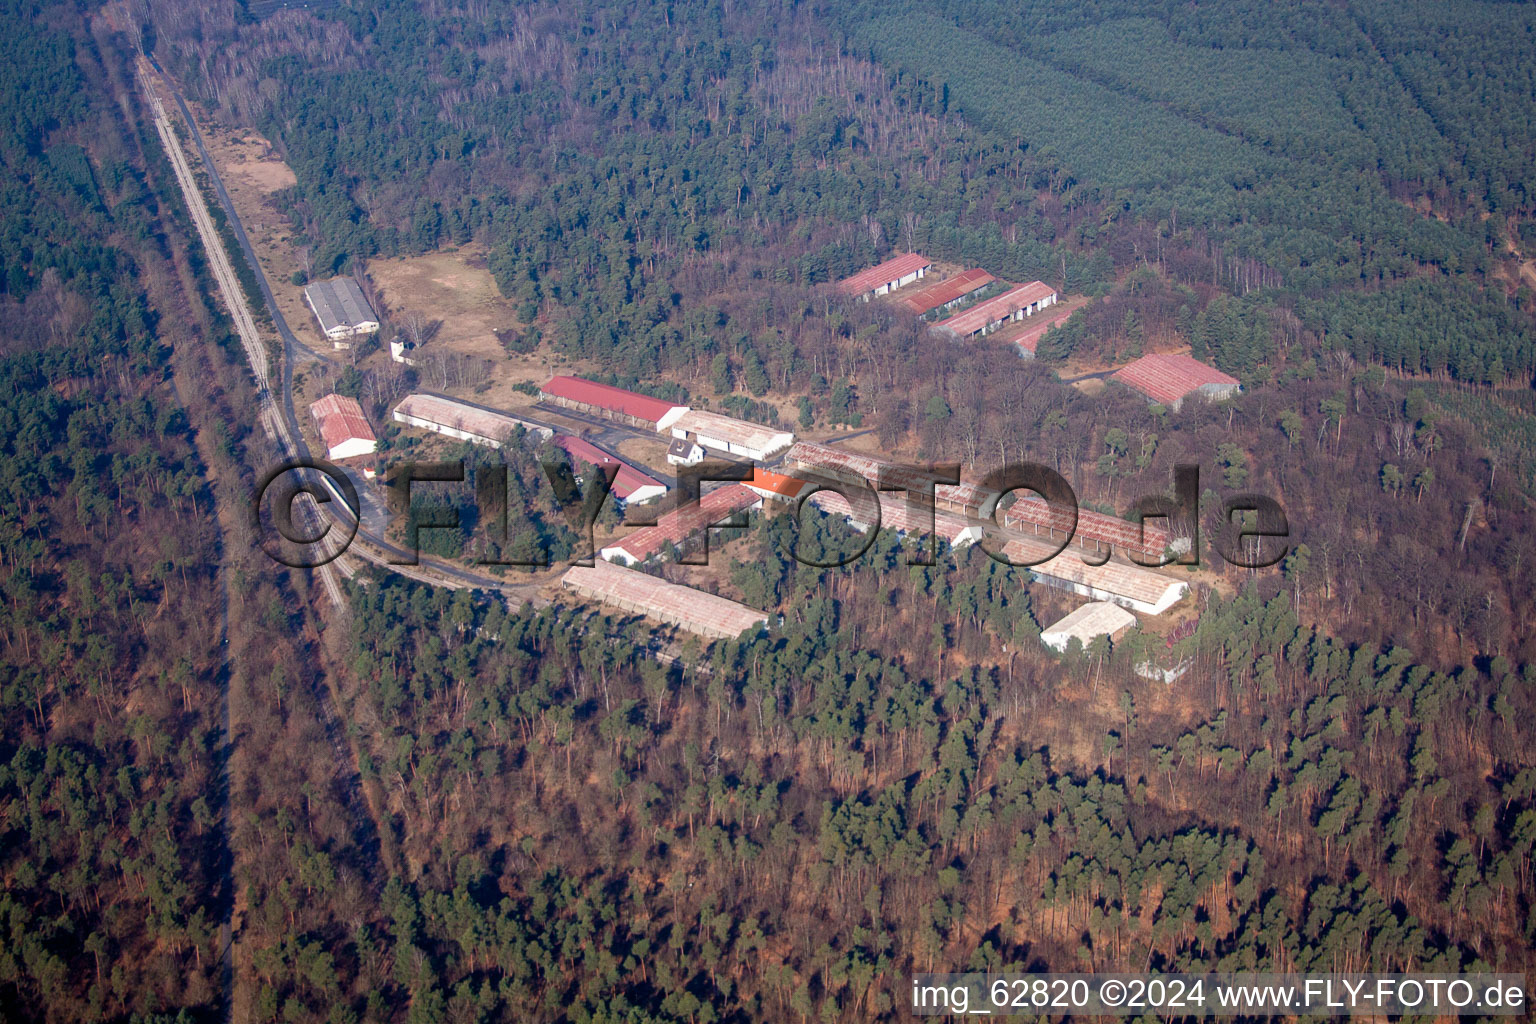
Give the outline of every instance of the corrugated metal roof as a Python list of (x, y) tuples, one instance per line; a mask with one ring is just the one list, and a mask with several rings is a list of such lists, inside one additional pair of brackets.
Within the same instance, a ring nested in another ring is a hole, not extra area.
[(899, 301), (914, 313), (920, 315), (977, 291), (996, 280), (991, 274), (981, 269), (970, 269), (948, 279), (928, 285), (909, 294), (903, 294)]
[(741, 484), (737, 483), (706, 492), (699, 501), (660, 515), (655, 526), (641, 528), (603, 549), (604, 555), (621, 553), (636, 562), (643, 562), (662, 550), (669, 544), (680, 547), (690, 538), (740, 511), (760, 506), (763, 498)]
[(1055, 294), (1055, 290), (1042, 282), (1036, 281), (1016, 287), (976, 305), (935, 325), (935, 329), (953, 334), (962, 338), (971, 336), (995, 322), (1006, 319), (1019, 310)]
[[(980, 525), (971, 523), (963, 517), (939, 510), (914, 505), (901, 494), (884, 492), (879, 495), (880, 527), (904, 534), (933, 532), (952, 546), (970, 531), (980, 531)], [(869, 510), (863, 501), (858, 513), (854, 512), (847, 498), (835, 491), (824, 490), (815, 493), (808, 501), (830, 515), (839, 515), (848, 519), (860, 530), (867, 529), (870, 524), (864, 521)]]
[(670, 402), (623, 389), (573, 376), (562, 375), (554, 377), (541, 388), (541, 394), (594, 406), (658, 424), (672, 410), (686, 408)]
[(1112, 636), (1137, 624), (1136, 618), (1128, 611), (1110, 602), (1090, 602), (1076, 609), (1061, 619), (1042, 630), (1042, 641), (1063, 650), (1074, 636), (1086, 649), (1098, 636)]
[(543, 438), (551, 437), (554, 433), (545, 427), (481, 407), (440, 396), (427, 394), (413, 394), (407, 396), (398, 403), (394, 411), (396, 418), (408, 416), (445, 427), (470, 433), (499, 444), (515, 434), (518, 426)]
[(930, 265), (931, 261), (917, 253), (906, 253), (856, 273), (837, 283), (838, 290), (847, 295), (856, 296), (865, 294), (880, 286), (900, 279)]
[(377, 318), (355, 280), (350, 277), (340, 277), (308, 285), (305, 290), (312, 308), (326, 331), (340, 327), (356, 327), (366, 322), (376, 322)]
[(712, 412), (700, 410), (691, 410), (678, 417), (671, 425), (671, 429), (721, 440), (730, 444), (766, 452), (770, 452), (793, 441), (792, 433)]
[(660, 488), (663, 493), (667, 490), (666, 485), (586, 440), (567, 435), (559, 435), (554, 442), (574, 459), (586, 464), (605, 467), (614, 466), (618, 467), (611, 492), (622, 500), (628, 500), (630, 496), (643, 488)]
[(375, 442), (377, 438), (371, 429), (360, 405), (355, 399), (332, 393), (311, 404), (310, 411), (317, 422), (318, 430), (328, 450), (354, 439)]
[(710, 638), (733, 638), (767, 623), (768, 615), (739, 603), (604, 561), (599, 561), (592, 567), (573, 566), (562, 576), (562, 584), (580, 595), (623, 610), (638, 613)]
[(1201, 362), (1186, 354), (1152, 354), (1141, 357), (1113, 374), (1110, 379), (1119, 381), (1162, 404), (1170, 405), (1205, 385), (1219, 385), (1225, 387), (1235, 387), (1240, 384), (1237, 379)]
[[(1151, 606), (1161, 605), (1176, 590), (1181, 594), (1189, 589), (1187, 583), (1167, 577), (1153, 571), (1111, 559), (1102, 566), (1085, 565), (1077, 551), (1070, 547), (1049, 560), (1029, 567), (1033, 572), (1119, 596)], [(1012, 539), (1003, 546), (1002, 553), (1012, 562), (1032, 561), (1053, 550), (1055, 546), (1028, 540)]]

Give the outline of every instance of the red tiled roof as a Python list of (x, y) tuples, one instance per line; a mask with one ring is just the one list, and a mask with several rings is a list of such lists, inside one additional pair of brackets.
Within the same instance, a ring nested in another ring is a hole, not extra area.
[(980, 269), (970, 269), (948, 279), (927, 286), (910, 294), (901, 296), (900, 302), (917, 315), (921, 315), (971, 293), (993, 282), (995, 278), (989, 273)]
[(310, 410), (317, 422), (320, 434), (328, 450), (352, 439), (360, 439), (376, 443), (377, 438), (371, 429), (360, 405), (355, 399), (332, 393), (311, 404)]
[(1185, 354), (1153, 354), (1141, 357), (1113, 374), (1110, 379), (1117, 380), (1163, 404), (1171, 404), (1203, 386), (1212, 384), (1237, 387), (1238, 380)]
[(660, 487), (665, 490), (663, 484), (623, 461), (583, 439), (567, 435), (559, 435), (554, 442), (574, 459), (589, 465), (605, 467), (616, 465), (618, 469), (611, 492), (622, 500), (626, 500), (641, 487)]
[(1022, 333), (1012, 339), (1013, 343), (1032, 353), (1036, 353), (1039, 341), (1051, 327), (1059, 325), (1071, 317), (1076, 310), (1067, 310), (1058, 312), (1038, 314), (1030, 319), (1030, 326)]
[(1041, 282), (1037, 281), (1016, 287), (972, 307), (935, 325), (938, 329), (952, 332), (961, 337), (967, 337), (984, 329), (988, 324), (1008, 318), (1014, 313), (1055, 293), (1055, 289)]
[(767, 491), (788, 498), (795, 498), (805, 486), (805, 481), (792, 476), (774, 473), (755, 466), (753, 479), (747, 486)]
[(699, 501), (660, 515), (655, 525), (637, 530), (603, 550), (621, 550), (635, 561), (643, 561), (660, 551), (669, 543), (679, 547), (689, 538), (739, 512), (761, 503), (762, 497), (741, 484), (737, 483), (706, 492)]
[(880, 286), (900, 279), (930, 265), (931, 261), (917, 253), (907, 253), (861, 271), (837, 283), (837, 288), (844, 294), (854, 296), (865, 294)]
[(674, 403), (639, 394), (628, 390), (572, 376), (554, 376), (541, 390), (542, 394), (603, 408), (625, 415), (657, 423), (669, 412), (679, 407)]

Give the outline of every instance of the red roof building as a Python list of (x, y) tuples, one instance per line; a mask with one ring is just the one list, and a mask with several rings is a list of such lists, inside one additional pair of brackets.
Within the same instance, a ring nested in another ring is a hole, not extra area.
[(623, 389), (573, 376), (555, 376), (540, 389), (540, 398), (563, 407), (659, 432), (668, 428), (679, 417), (688, 411), (688, 407)]
[(554, 443), (568, 453), (574, 460), (587, 465), (602, 467), (617, 466), (611, 493), (626, 503), (640, 503), (665, 495), (668, 489), (666, 485), (584, 439), (566, 435), (559, 435)]
[(918, 317), (936, 309), (948, 309), (966, 296), (997, 280), (990, 273), (980, 269), (970, 269), (946, 280), (934, 283), (901, 297), (899, 301)]
[(1223, 400), (1240, 391), (1240, 381), (1185, 354), (1153, 354), (1141, 357), (1113, 374), (1110, 379), (1121, 382), (1151, 399), (1176, 411), (1181, 407), (1183, 399), (1197, 390), (1216, 400)]
[(867, 299), (873, 296), (879, 296), (924, 277), (931, 266), (931, 261), (917, 253), (907, 253), (859, 272), (837, 283), (837, 289), (845, 295)]
[(654, 526), (644, 527), (601, 549), (601, 557), (630, 565), (644, 563), (671, 545), (681, 549), (690, 540), (739, 512), (762, 507), (762, 497), (741, 484), (731, 484), (705, 493), (700, 500), (661, 515)]
[(805, 487), (805, 481), (793, 476), (774, 473), (759, 467), (755, 467), (753, 479), (744, 485), (765, 498), (783, 501), (793, 501)]
[(310, 410), (330, 459), (337, 460), (373, 453), (378, 441), (356, 399), (332, 393), (311, 404)]
[(1076, 310), (1068, 310), (1055, 313), (1043, 314), (1034, 318), (1030, 325), (1020, 334), (1011, 340), (1017, 346), (1022, 356), (1031, 360), (1037, 354), (1038, 344), (1050, 328), (1059, 325), (1069, 319)]
[(935, 329), (959, 339), (987, 333), (1009, 320), (1020, 320), (1039, 312), (1057, 301), (1057, 291), (1042, 282), (1037, 281), (1015, 287), (1002, 294), (979, 303), (935, 325)]

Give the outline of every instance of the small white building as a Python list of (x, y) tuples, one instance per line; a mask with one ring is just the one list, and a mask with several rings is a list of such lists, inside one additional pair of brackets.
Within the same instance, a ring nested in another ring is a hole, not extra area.
[(704, 459), (705, 455), (704, 449), (693, 441), (683, 438), (675, 438), (669, 446), (666, 457), (669, 464), (687, 466), (696, 465)]
[(698, 410), (689, 410), (674, 421), (670, 427), (672, 436), (677, 439), (691, 441), (707, 450), (713, 450), (743, 457), (756, 461), (764, 461), (789, 447), (795, 441), (792, 433), (737, 419), (716, 413)]
[(1066, 652), (1072, 639), (1077, 639), (1085, 650), (1100, 636), (1107, 636), (1112, 644), (1117, 641), (1138, 624), (1135, 616), (1117, 605), (1107, 602), (1091, 602), (1080, 607), (1042, 631), (1041, 640), (1047, 646), (1059, 652)]
[(398, 338), (390, 342), (389, 347), (391, 358), (395, 362), (410, 366), (415, 366), (416, 362), (412, 354), (415, 347), (413, 343)]
[(331, 393), (311, 405), (310, 409), (329, 459), (339, 460), (371, 454), (375, 451), (377, 439), (368, 422), (359, 403), (352, 398)]
[(376, 332), (381, 328), (377, 317), (356, 281), (350, 277), (339, 277), (326, 281), (312, 283), (304, 289), (304, 297), (319, 323), (322, 333), (340, 349), (351, 348), (347, 339)]

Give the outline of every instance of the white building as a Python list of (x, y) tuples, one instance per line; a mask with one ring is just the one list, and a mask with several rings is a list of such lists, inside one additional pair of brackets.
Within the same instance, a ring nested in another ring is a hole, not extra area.
[(359, 403), (352, 398), (331, 393), (311, 405), (310, 410), (330, 460), (339, 460), (372, 454), (376, 449), (377, 439), (370, 427)]
[(395, 421), (473, 443), (499, 448), (521, 428), (543, 441), (554, 437), (554, 430), (518, 418), (463, 402), (429, 394), (412, 394), (401, 400), (392, 414)]
[(669, 464), (687, 466), (696, 465), (704, 459), (705, 455), (704, 449), (696, 443), (685, 438), (675, 438), (669, 446), (666, 458)]
[(379, 331), (380, 323), (356, 281), (350, 277), (339, 277), (326, 281), (312, 283), (304, 289), (305, 299), (315, 316), (323, 333), (339, 348), (350, 348), (347, 339)]
[(706, 449), (736, 455), (756, 461), (763, 461), (788, 448), (794, 441), (793, 433), (775, 429), (707, 411), (689, 410), (675, 420), (670, 427), (672, 437), (682, 440), (690, 440)]
[(1077, 639), (1085, 651), (1099, 636), (1107, 636), (1113, 644), (1138, 624), (1134, 615), (1117, 605), (1106, 602), (1091, 602), (1080, 607), (1058, 621), (1042, 630), (1041, 639), (1045, 645), (1059, 652), (1066, 652), (1072, 639)]

